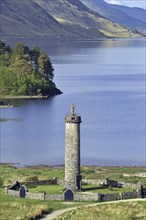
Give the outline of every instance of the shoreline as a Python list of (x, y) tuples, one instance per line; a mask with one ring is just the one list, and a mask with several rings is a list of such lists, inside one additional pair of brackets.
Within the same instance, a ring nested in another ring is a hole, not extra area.
[[(11, 100), (29, 100), (46, 99), (52, 96), (0, 96), (0, 109), (10, 108), (17, 107), (9, 102), (11, 102)], [(7, 100), (9, 100), (8, 102), (7, 104)], [(5, 102), (6, 100), (6, 104)]]
[(11, 39), (13, 36), (13, 39), (19, 39), (17, 38), (24, 39), (28, 39), (32, 38), (33, 39), (37, 38), (44, 39), (42, 38), (47, 39), (53, 40), (52, 39), (56, 41), (57, 40), (61, 40), (65, 41), (63, 40), (74, 41), (83, 41), (81, 40), (90, 41), (102, 41), (115, 40), (115, 39), (119, 40), (123, 40), (128, 39), (126, 40), (145, 39), (146, 37), (145, 35), (144, 35), (132, 37), (105, 37), (89, 38), (83, 37), (79, 38), (75, 37), (61, 37), (45, 35), (37, 35), (33, 36), (35, 35), (26, 36), (28, 35), (24, 36), (14, 35), (12, 36), (4, 35), (1, 37), (5, 40), (2, 41), (7, 41), (7, 39)]
[(35, 96), (26, 96), (20, 95), (22, 96), (0, 96), (0, 99), (45, 99), (50, 97), (52, 96), (37, 96), (39, 95)]
[[(53, 164), (22, 164), (18, 162), (14, 163), (16, 162), (0, 162), (0, 165), (4, 165), (13, 166), (19, 168), (35, 168), (33, 169), (42, 168), (64, 168), (65, 166), (65, 164), (55, 164), (57, 165)], [(143, 165), (120, 165), (122, 166), (118, 165), (87, 165), (83, 164), (85, 165), (81, 165), (81, 167), (106, 167), (121, 168), (119, 169), (124, 168), (145, 168), (145, 166)]]
[(0, 109), (11, 108), (16, 107), (13, 105), (0, 105)]

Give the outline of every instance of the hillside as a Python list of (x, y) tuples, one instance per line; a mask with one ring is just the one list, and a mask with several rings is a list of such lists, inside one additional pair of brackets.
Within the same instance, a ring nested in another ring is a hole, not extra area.
[(77, 209), (71, 210), (57, 217), (56, 220), (77, 220), (75, 219), (84, 220), (97, 220), (95, 219), (102, 220), (130, 220), (134, 219), (144, 220), (146, 216), (145, 207), (145, 201), (126, 201), (122, 202), (116, 202), (115, 204), (103, 203), (98, 203), (95, 205), (86, 206), (80, 207)]
[(91, 9), (99, 13), (103, 16), (113, 21), (128, 28), (142, 32), (144, 32), (146, 29), (146, 19), (145, 21), (146, 12), (144, 9), (138, 8), (132, 8), (124, 6), (119, 5), (109, 4), (103, 0), (81, 0), (81, 2)]
[(143, 22), (146, 23), (146, 10), (142, 9), (143, 8), (132, 7), (128, 7), (120, 5), (112, 5), (112, 7), (117, 9), (130, 16)]
[(99, 36), (97, 37), (102, 37), (101, 33), (102, 33), (109, 37), (127, 37), (134, 36), (132, 32), (125, 28), (108, 20), (102, 16), (98, 13), (90, 9), (78, 0), (53, 0), (55, 1), (49, 0), (44, 1), (46, 2), (39, 0), (32, 0), (41, 6), (46, 12), (50, 14), (66, 28), (69, 27), (74, 27), (74, 25), (78, 25), (82, 28), (84, 28), (92, 31), (92, 34), (95, 33)]
[(1, 35), (14, 36), (44, 36), (49, 34), (51, 37), (55, 36), (58, 34), (67, 34), (62, 28), (59, 22), (58, 22), (50, 15), (43, 10), (40, 6), (36, 4), (31, 0), (19, 0), (21, 1), (16, 0), (10, 1), (12, 0), (1, 0)]
[(89, 8), (79, 0), (42, 0), (12, 0), (1, 0), (1, 36), (39, 36), (47, 36), (53, 38), (74, 38), (78, 39), (82, 38), (87, 39), (93, 39), (111, 37), (136, 37), (141, 36), (124, 27), (107, 19), (98, 13)]

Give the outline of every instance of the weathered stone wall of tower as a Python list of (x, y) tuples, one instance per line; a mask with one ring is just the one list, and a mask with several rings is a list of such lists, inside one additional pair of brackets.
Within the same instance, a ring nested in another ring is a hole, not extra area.
[(81, 182), (80, 177), (81, 179), (80, 174), (80, 129), (81, 117), (74, 114), (75, 115), (69, 115), (65, 117), (65, 159), (65, 187), (67, 188), (71, 188), (72, 190), (76, 190), (77, 186), (79, 183), (77, 185), (77, 177), (79, 182), (80, 180)]

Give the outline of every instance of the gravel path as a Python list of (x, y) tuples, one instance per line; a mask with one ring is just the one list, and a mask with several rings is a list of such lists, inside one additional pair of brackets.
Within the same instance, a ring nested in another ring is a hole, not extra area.
[(83, 207), (89, 206), (88, 207), (94, 206), (107, 204), (114, 203), (126, 202), (133, 201), (146, 201), (146, 199), (136, 198), (138, 199), (132, 199), (120, 200), (105, 202), (97, 203), (86, 205), (68, 208), (62, 210), (58, 210), (51, 213), (42, 218), (42, 219), (47, 220), (53, 220), (59, 216), (60, 215), (68, 211), (74, 210), (82, 206)]

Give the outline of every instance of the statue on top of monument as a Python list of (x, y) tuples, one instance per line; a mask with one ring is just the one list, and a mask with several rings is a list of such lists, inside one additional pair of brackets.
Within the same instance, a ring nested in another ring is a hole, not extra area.
[(75, 114), (75, 107), (73, 103), (71, 106), (71, 112), (74, 116)]

